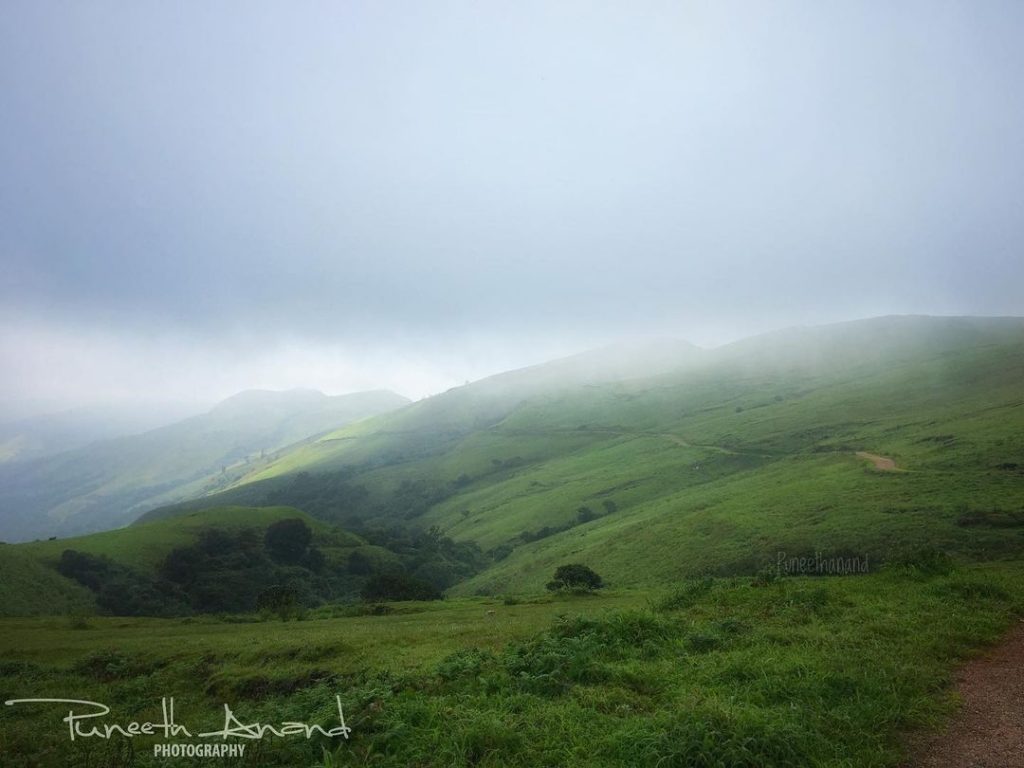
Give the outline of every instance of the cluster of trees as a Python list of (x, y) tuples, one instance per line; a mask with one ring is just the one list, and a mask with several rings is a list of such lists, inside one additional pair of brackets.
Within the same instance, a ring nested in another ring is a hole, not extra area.
[(331, 596), (331, 583), (323, 575), (324, 557), (312, 543), (312, 532), (302, 519), (289, 519), (273, 523), (261, 537), (258, 530), (250, 528), (235, 530), (212, 528), (200, 532), (194, 544), (173, 549), (150, 575), (114, 561), (109, 558), (69, 549), (63, 552), (58, 565), (59, 572), (91, 589), (96, 595), (97, 605), (103, 612), (118, 615), (150, 615), (161, 616), (217, 612), (246, 612), (256, 608), (261, 594), (274, 588), (289, 589), (297, 602), (308, 604)]
[(439, 599), (444, 590), (482, 570), (490, 561), (475, 543), (455, 541), (443, 535), (436, 525), (425, 531), (411, 530), (397, 526), (356, 529), (360, 536), (369, 544), (388, 551), (393, 557), (385, 560), (374, 558), (357, 549), (348, 556), (348, 572), (353, 576), (367, 577), (360, 591), (361, 598), (368, 601), (393, 600), (420, 600)]
[(606, 500), (602, 502), (603, 512), (595, 512), (590, 506), (582, 506), (578, 508), (574, 518), (561, 525), (543, 527), (535, 531), (522, 531), (517, 538), (524, 543), (533, 542), (570, 529), (579, 525), (586, 523), (617, 511), (617, 506), (613, 500)]
[(185, 599), (176, 585), (146, 576), (109, 558), (69, 549), (63, 552), (56, 568), (63, 575), (85, 586), (95, 593), (97, 606), (102, 612), (114, 615), (137, 615), (166, 616), (179, 615), (188, 611)]
[(163, 579), (176, 585), (185, 596), (189, 606), (195, 613), (252, 611), (261, 593), (275, 586), (286, 586), (295, 592), (300, 603), (309, 604), (332, 597), (331, 582), (324, 574), (325, 560), (319, 549), (312, 545), (312, 532), (304, 520), (296, 518), (278, 521), (269, 526), (262, 536), (253, 528), (235, 530), (209, 529), (201, 533), (194, 544), (172, 550), (161, 564), (158, 571)]
[[(482, 569), (488, 560), (475, 544), (453, 542), (435, 527), (427, 531), (411, 531), (397, 527), (368, 529), (361, 532), (366, 544), (353, 547), (345, 558), (337, 555), (329, 563), (304, 519), (277, 520), (262, 533), (256, 528), (233, 529), (211, 528), (200, 532), (192, 544), (172, 549), (150, 575), (104, 557), (68, 549), (62, 554), (57, 570), (94, 591), (99, 609), (108, 614), (166, 616), (203, 613), (266, 611), (286, 618), (324, 601), (359, 598), (370, 601), (439, 599), (446, 588)], [(338, 530), (324, 537), (347, 536), (346, 547), (358, 541)]]
[(286, 484), (271, 491), (261, 500), (260, 504), (293, 506), (316, 518), (336, 522), (363, 514), (368, 510), (369, 494), (365, 487), (351, 482), (352, 469), (345, 469), (334, 472), (311, 474), (307, 472), (300, 472), (290, 478)]
[(437, 486), (420, 479), (403, 479), (387, 497), (373, 499), (365, 486), (352, 482), (354, 468), (347, 468), (331, 472), (319, 473), (300, 472), (253, 502), (262, 505), (282, 505), (296, 507), (317, 518), (342, 524), (351, 527), (365, 517), (386, 517), (394, 519), (412, 520), (426, 513), (430, 507), (446, 498), (462, 484), (470, 483), (470, 478), (464, 475), (447, 486)]

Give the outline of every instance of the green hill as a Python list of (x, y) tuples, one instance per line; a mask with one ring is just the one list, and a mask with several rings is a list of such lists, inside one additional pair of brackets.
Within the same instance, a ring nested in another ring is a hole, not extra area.
[(41, 560), (37, 553), (27, 551), (20, 545), (6, 545), (0, 545), (0, 616), (32, 616), (62, 614), (86, 614), (95, 612), (95, 600), (93, 594), (85, 587), (60, 575), (55, 569)]
[[(563, 362), (485, 380), (324, 436), (290, 450), (215, 498), (218, 503), (290, 503), (323, 518), (437, 526), (448, 535), (492, 550), (498, 563), (454, 591), (518, 591), (538, 588), (559, 562), (585, 561), (618, 585), (661, 583), (688, 573), (752, 573), (784, 552), (796, 556), (817, 552), (850, 553), (879, 563), (904, 546), (935, 545), (968, 557), (986, 559), (1019, 552), (1024, 536), (1024, 320), (1017, 318), (948, 318), (892, 317), (764, 335), (704, 353), (677, 347), (653, 376), (636, 366), (594, 365), (576, 377), (556, 374)], [(890, 457), (898, 470), (881, 472), (857, 452)], [(166, 516), (190, 507), (186, 505), (154, 513)]]
[(129, 567), (149, 571), (174, 548), (192, 544), (201, 532), (210, 528), (217, 528), (229, 530), (252, 529), (260, 533), (270, 524), (281, 519), (299, 517), (315, 530), (324, 531), (328, 527), (297, 509), (286, 507), (247, 508), (243, 507), (222, 507), (193, 512), (169, 519), (88, 535), (5, 546), (6, 551), (16, 551), (30, 555), (41, 563), (55, 566), (63, 550), (71, 549), (109, 558)]
[(331, 531), (328, 539), (326, 526), (297, 510), (286, 507), (260, 508), (229, 507), (194, 512), (174, 519), (78, 537), (0, 546), (0, 616), (20, 616), (96, 612), (95, 596), (84, 586), (60, 574), (57, 569), (62, 552), (72, 550), (104, 558), (148, 577), (155, 576), (158, 565), (174, 548), (194, 545), (201, 534), (211, 529), (230, 531), (250, 530), (261, 536), (269, 524), (288, 518), (301, 518), (332, 547), (353, 548), (363, 545), (362, 540), (339, 531)]
[(442, 590), (478, 571), (483, 561), (478, 547), (454, 542), (433, 532), (418, 533), (370, 528), (362, 536), (315, 519), (290, 506), (254, 508), (234, 507), (209, 508), (102, 533), (64, 539), (0, 545), (0, 616), (19, 616), (92, 613), (135, 616), (174, 616), (215, 613), (251, 613), (259, 607), (260, 594), (273, 589), (286, 589), (302, 611), (329, 602), (356, 600), (376, 578), (383, 597), (392, 595), (399, 599), (410, 594), (439, 599)]
[(225, 487), (257, 465), (270, 461), (277, 450), (334, 428), (402, 406), (409, 401), (393, 393), (381, 391), (331, 397), (315, 391), (299, 390), (287, 392), (245, 392), (226, 400), (207, 413), (141, 434), (104, 441), (49, 457), (0, 466), (0, 533), (8, 541), (86, 533), (125, 525), (146, 510), (164, 503), (209, 493)]

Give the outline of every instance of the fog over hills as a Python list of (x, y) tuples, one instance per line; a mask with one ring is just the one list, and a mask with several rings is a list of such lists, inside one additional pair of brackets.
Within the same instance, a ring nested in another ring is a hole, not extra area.
[(226, 485), (253, 464), (268, 460), (273, 452), (317, 434), (406, 404), (408, 399), (388, 391), (372, 391), (332, 397), (309, 389), (282, 392), (248, 391), (229, 398), (206, 413), (140, 434), (106, 440), (38, 459), (0, 466), (0, 537), (11, 540), (103, 530), (124, 525), (151, 506), (205, 493)]
[(201, 412), (201, 407), (175, 402), (158, 402), (141, 405), (128, 405), (82, 408), (51, 413), (45, 412), (30, 416), (11, 416), (0, 423), (0, 464), (27, 460), (52, 455), (84, 446), (94, 442), (149, 431)]
[[(493, 567), (459, 590), (534, 589), (556, 563), (584, 557), (626, 584), (702, 571), (749, 572), (769, 553), (846, 546), (882, 559), (894, 542), (924, 538), (949, 546), (999, 552), (1010, 544), (987, 515), (1019, 504), (1024, 430), (1024, 318), (947, 318), (896, 316), (776, 332), (707, 351), (672, 342), (655, 342), (636, 349), (614, 347), (494, 376), (293, 446), (235, 479), (227, 490), (153, 511), (142, 519), (155, 519), (224, 504), (287, 504), (342, 525), (434, 526), (455, 539), (476, 543), (497, 557)], [(871, 468), (860, 454), (887, 457), (898, 470), (889, 477)]]

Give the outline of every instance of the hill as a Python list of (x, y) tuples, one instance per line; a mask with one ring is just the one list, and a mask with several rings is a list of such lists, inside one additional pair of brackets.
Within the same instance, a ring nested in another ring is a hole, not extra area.
[(381, 391), (331, 397), (312, 391), (299, 390), (287, 392), (244, 392), (223, 402), (207, 413), (144, 433), (104, 441), (49, 457), (0, 466), (0, 535), (8, 541), (91, 532), (126, 525), (145, 510), (162, 503), (203, 494), (229, 485), (255, 463), (269, 461), (275, 451), (322, 432), (405, 405), (409, 401), (391, 392)]
[[(704, 352), (683, 353), (654, 375), (626, 376), (619, 366), (614, 377), (559, 377), (543, 366), (471, 384), (395, 412), (335, 431), (286, 452), (212, 499), (218, 503), (290, 503), (325, 519), (438, 527), (447, 535), (489, 549), (497, 563), (454, 592), (534, 591), (560, 562), (585, 561), (617, 585), (660, 583), (697, 572), (754, 573), (783, 554), (848, 554), (879, 564), (905, 546), (936, 546), (969, 558), (986, 559), (1019, 553), (1024, 537), (1024, 400), (1024, 321), (1018, 318), (889, 317), (771, 334)], [(897, 471), (879, 470), (858, 452), (892, 459)], [(168, 515), (211, 500), (200, 500), (153, 514)]]
[(110, 531), (65, 539), (0, 545), (0, 616), (104, 613), (116, 615), (163, 616), (256, 611), (261, 593), (270, 589), (287, 589), (302, 610), (330, 601), (354, 600), (376, 579), (386, 594), (439, 598), (442, 590), (475, 573), (484, 562), (477, 547), (456, 543), (433, 532), (414, 534), (370, 528), (357, 534), (317, 520), (292, 507), (278, 506), (257, 508), (233, 507), (211, 508)]
[[(110, 560), (149, 577), (154, 576), (160, 562), (175, 548), (193, 545), (204, 531), (215, 529), (229, 531), (252, 530), (261, 536), (268, 525), (278, 520), (296, 517), (303, 519), (317, 531), (323, 531), (325, 526), (296, 510), (286, 507), (251, 509), (233, 507), (207, 510), (182, 516), (173, 520), (60, 540), (50, 540), (0, 546), (0, 616), (21, 616), (77, 613), (87, 614), (96, 612), (95, 596), (83, 585), (60, 574), (58, 568), (62, 553), (71, 550)], [(349, 545), (358, 546), (362, 541), (354, 538)]]

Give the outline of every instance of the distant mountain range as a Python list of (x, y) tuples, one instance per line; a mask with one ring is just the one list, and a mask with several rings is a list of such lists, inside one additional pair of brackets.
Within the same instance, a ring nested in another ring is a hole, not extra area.
[(316, 435), (407, 404), (409, 400), (386, 390), (331, 397), (312, 390), (294, 390), (285, 392), (247, 391), (225, 400), (207, 413), (139, 434), (104, 440), (34, 459), (0, 464), (0, 538), (9, 541), (92, 532), (122, 526), (153, 506), (208, 493), (227, 486), (256, 466), (270, 462), (276, 451)]

